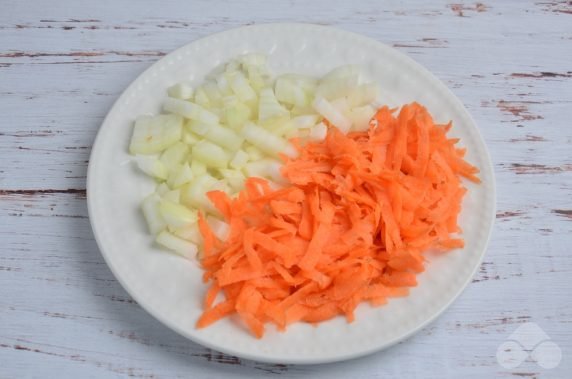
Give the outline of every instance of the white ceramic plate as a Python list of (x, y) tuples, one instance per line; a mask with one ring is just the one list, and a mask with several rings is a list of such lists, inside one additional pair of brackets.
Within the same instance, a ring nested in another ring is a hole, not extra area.
[[(433, 320), (450, 305), (470, 281), (484, 255), (493, 223), (495, 208), (495, 195), (493, 171), (488, 153), (477, 128), (460, 101), (436, 78), (413, 60), (391, 48), (369, 38), (333, 28), (303, 24), (266, 24), (233, 29), (195, 41), (169, 54), (153, 65), (132, 83), (111, 109), (99, 131), (91, 156), (88, 173), (88, 202), (90, 218), (96, 240), (106, 261), (121, 284), (142, 307), (167, 326), (198, 343), (229, 354), (261, 361), (308, 364), (343, 360), (367, 354), (389, 346), (411, 335)], [(460, 221), (466, 243), (466, 248), (446, 254), (431, 256), (426, 272), (419, 276), (419, 284), (407, 298), (393, 299), (385, 306), (378, 308), (361, 305), (356, 312), (356, 321), (350, 325), (341, 317), (315, 327), (305, 324), (292, 325), (285, 334), (270, 329), (262, 340), (257, 340), (232, 319), (226, 319), (202, 330), (196, 330), (194, 325), (201, 312), (201, 303), (206, 287), (201, 281), (201, 269), (196, 265), (156, 248), (146, 230), (139, 208), (141, 199), (153, 190), (154, 184), (135, 170), (127, 151), (134, 119), (142, 114), (159, 112), (166, 88), (178, 81), (189, 80), (198, 84), (210, 70), (219, 64), (246, 52), (268, 53), (270, 66), (274, 73), (291, 72), (322, 75), (336, 66), (352, 63), (361, 64), (366, 74), (381, 85), (384, 102), (391, 106), (417, 101), (427, 106), (438, 122), (454, 121), (452, 134), (461, 138), (461, 144), (468, 148), (468, 160), (481, 169), (482, 185), (467, 184), (469, 191), (464, 201)]]

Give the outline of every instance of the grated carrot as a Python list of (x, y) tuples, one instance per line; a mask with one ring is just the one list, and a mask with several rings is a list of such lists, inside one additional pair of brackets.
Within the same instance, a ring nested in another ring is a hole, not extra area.
[[(318, 323), (342, 314), (352, 323), (356, 307), (363, 302), (378, 306), (386, 303), (388, 297), (406, 296), (409, 288), (417, 285), (416, 274), (424, 270), (423, 252), (429, 249), (449, 250), (463, 246), (463, 240), (450, 234), (460, 232), (457, 221), (465, 191), (460, 178), (478, 182), (478, 169), (464, 161), (465, 150), (454, 147), (458, 140), (446, 137), (452, 124), (436, 125), (427, 110), (416, 102), (402, 107), (399, 113), (386, 107), (380, 108), (372, 120), (368, 131), (344, 134), (328, 123), (328, 133), (323, 141), (304, 144), (296, 140), (292, 141), (299, 151), (297, 159), (285, 158), (282, 174), (290, 185), (284, 189), (272, 190), (268, 182), (259, 178), (248, 178), (243, 191), (234, 199), (219, 191), (209, 192), (208, 197), (230, 226), (227, 239), (219, 242), (201, 215), (198, 222), (204, 239), (204, 256), (201, 262), (211, 286), (205, 297), (205, 309), (196, 326), (201, 328), (231, 314), (237, 314), (247, 328), (259, 339), (263, 336), (266, 323), (274, 323), (281, 331), (294, 322)], [(226, 299), (214, 305), (215, 297), (221, 290)]]

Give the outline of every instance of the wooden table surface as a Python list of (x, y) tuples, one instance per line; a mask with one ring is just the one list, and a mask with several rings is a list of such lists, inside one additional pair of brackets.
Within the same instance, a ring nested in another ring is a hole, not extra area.
[[(346, 378), (539, 377), (572, 378), (572, 57), (572, 1), (502, 1), (451, 3), (436, 0), (399, 2), (357, 1), (182, 1), (33, 1), (1, 0), (0, 9), (0, 378), (175, 377), (283, 377)], [(498, 188), (498, 212), (491, 243), (480, 270), (465, 292), (438, 320), (413, 337), (385, 351), (348, 362), (314, 366), (277, 365), (252, 362), (205, 349), (172, 332), (147, 314), (127, 295), (107, 267), (94, 240), (87, 215), (85, 185), (90, 150), (100, 124), (116, 98), (137, 75), (170, 50), (209, 34), (245, 24), (280, 21), (299, 21), (329, 25), (371, 36), (411, 56), (441, 78), (464, 103), (477, 122), (492, 155)], [(560, 348), (563, 356), (557, 368), (545, 369), (530, 359), (512, 370), (497, 363), (497, 349), (518, 327), (526, 323), (537, 323)]]

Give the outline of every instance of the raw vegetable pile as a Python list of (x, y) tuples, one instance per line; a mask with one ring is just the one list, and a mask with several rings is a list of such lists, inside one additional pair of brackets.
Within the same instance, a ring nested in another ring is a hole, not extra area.
[(281, 331), (289, 324), (299, 321), (315, 323), (340, 315), (353, 322), (355, 308), (364, 300), (375, 306), (384, 304), (389, 296), (406, 296), (409, 287), (416, 285), (416, 274), (424, 270), (423, 252), (429, 249), (447, 250), (463, 246), (457, 219), (466, 189), (462, 186), (461, 176), (478, 183), (477, 169), (464, 161), (465, 150), (454, 147), (458, 140), (446, 137), (451, 125), (436, 125), (427, 110), (417, 103), (404, 105), (399, 111), (374, 107), (378, 94), (376, 85), (362, 82), (356, 66), (340, 66), (320, 80), (288, 73), (271, 81), (264, 55), (245, 55), (219, 69), (194, 91), (187, 83), (180, 83), (170, 88), (163, 108), (168, 114), (137, 119), (129, 151), (136, 155), (139, 168), (159, 182), (156, 191), (142, 202), (143, 213), (158, 243), (187, 258), (194, 258), (198, 251), (206, 282), (211, 282), (197, 327), (205, 327), (228, 315), (236, 314), (256, 337), (263, 337), (266, 323), (274, 323)]

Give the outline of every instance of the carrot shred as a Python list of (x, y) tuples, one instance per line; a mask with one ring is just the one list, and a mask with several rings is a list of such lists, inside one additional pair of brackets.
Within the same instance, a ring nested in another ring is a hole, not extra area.
[(208, 309), (212, 308), (212, 306), (216, 298), (216, 297), (220, 290), (219, 286), (215, 283), (208, 289), (208, 290), (205, 296), (204, 301), (204, 309)]
[(234, 312), (235, 308), (235, 304), (233, 300), (227, 300), (223, 302), (216, 305), (215, 307), (205, 310), (199, 319), (196, 324), (197, 328), (202, 328), (208, 326), (217, 321), (225, 316), (230, 314)]
[[(454, 250), (464, 246), (457, 220), (466, 190), (461, 183), (463, 178), (479, 183), (478, 169), (464, 160), (465, 149), (456, 147), (458, 139), (446, 137), (453, 124), (436, 125), (429, 113), (421, 104), (413, 103), (402, 107), (400, 111), (383, 107), (372, 117), (369, 130), (344, 134), (325, 119), (328, 131), (324, 141), (303, 143), (297, 139), (291, 141), (300, 154), (295, 158), (284, 157), (282, 175), (289, 185), (274, 191), (265, 179), (247, 178), (244, 189), (234, 199), (220, 191), (209, 192), (207, 196), (229, 225), (227, 240), (218, 240), (200, 213), (199, 226), (204, 242), (204, 254), (201, 261), (204, 280), (212, 283), (204, 298), (204, 311), (196, 324), (200, 329), (234, 313), (254, 336), (262, 338), (267, 322), (282, 330), (294, 322), (317, 323), (343, 315), (349, 323), (355, 320), (355, 308), (364, 301), (374, 306), (384, 305), (389, 298), (407, 296), (410, 288), (417, 285), (417, 274), (425, 269), (424, 250)], [(214, 304), (220, 292), (226, 297), (224, 301)]]

